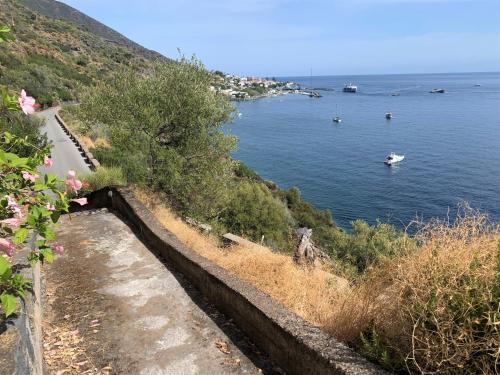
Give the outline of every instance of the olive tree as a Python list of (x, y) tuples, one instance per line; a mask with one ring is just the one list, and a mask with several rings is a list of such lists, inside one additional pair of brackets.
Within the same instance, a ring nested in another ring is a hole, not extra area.
[(157, 63), (152, 70), (142, 73), (130, 70), (118, 72), (112, 81), (102, 83), (85, 94), (82, 101), (81, 110), (84, 118), (89, 126), (104, 126), (112, 148), (105, 152), (114, 154), (110, 159), (120, 163), (128, 177), (137, 175), (144, 182), (167, 193), (178, 208), (195, 216), (211, 219), (217, 217), (227, 198), (227, 188), (234, 165), (229, 155), (236, 145), (236, 139), (221, 132), (223, 124), (232, 120), (234, 109), (230, 102), (211, 88), (213, 77), (196, 58), (183, 58), (178, 61)]

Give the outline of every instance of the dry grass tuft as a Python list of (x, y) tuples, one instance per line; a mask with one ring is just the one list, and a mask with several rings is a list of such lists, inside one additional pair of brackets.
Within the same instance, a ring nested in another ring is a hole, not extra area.
[(297, 266), (293, 261), (291, 257), (274, 252), (267, 248), (257, 245), (250, 247), (243, 247), (239, 246), (228, 249), (222, 249), (216, 239), (202, 234), (184, 222), (158, 201), (155, 195), (145, 191), (136, 189), (135, 193), (136, 197), (149, 207), (162, 224), (173, 233), (184, 243), (201, 255), (242, 278), (268, 294), (300, 316), (316, 325), (323, 326), (331, 320), (333, 311), (332, 307), (340, 290), (348, 287), (347, 280), (320, 269), (313, 269)]
[[(389, 261), (373, 270), (350, 292), (340, 298), (334, 317), (326, 329), (339, 338), (361, 346), (360, 334), (375, 330), (378, 342), (371, 342), (371, 353), (386, 356), (390, 353), (412, 372), (430, 374), (444, 373), (485, 374), (498, 374), (500, 367), (500, 266), (499, 244), (500, 228), (489, 223), (485, 215), (464, 205), (454, 223), (435, 220), (421, 226), (416, 237), (421, 246), (418, 251), (406, 256)], [(386, 358), (371, 358), (384, 362), (391, 362)]]

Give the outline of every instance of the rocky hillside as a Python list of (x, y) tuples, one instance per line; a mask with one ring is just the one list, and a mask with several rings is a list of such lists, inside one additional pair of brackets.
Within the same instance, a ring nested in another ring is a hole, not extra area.
[(11, 28), (15, 38), (14, 42), (0, 44), (0, 83), (16, 89), (25, 88), (29, 95), (35, 96), (41, 105), (49, 105), (58, 100), (77, 100), (79, 90), (107, 76), (121, 67), (129, 66), (142, 70), (146, 69), (158, 58), (164, 58), (159, 54), (144, 48), (104, 25), (68, 6), (53, 0), (0, 0), (0, 25), (7, 25)]

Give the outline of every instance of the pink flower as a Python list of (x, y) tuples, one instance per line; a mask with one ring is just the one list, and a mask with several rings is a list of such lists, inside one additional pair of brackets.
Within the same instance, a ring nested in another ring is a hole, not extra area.
[(3, 238), (0, 238), (0, 250), (4, 252), (10, 257), (13, 255), (15, 248), (15, 246), (11, 240)]
[(40, 176), (36, 175), (33, 175), (26, 171), (22, 171), (22, 177), (27, 181), (35, 182), (35, 180)]
[(73, 199), (70, 201), (78, 203), (81, 206), (86, 205), (88, 202), (87, 198), (80, 198), (76, 199)]
[(72, 170), (68, 171), (68, 176), (65, 182), (65, 183), (69, 190), (74, 192), (77, 193), (82, 187), (82, 183), (80, 180), (76, 179), (76, 172)]
[(56, 254), (61, 255), (64, 253), (64, 247), (62, 245), (58, 244), (54, 244), (53, 249)]
[(47, 210), (51, 211), (55, 211), (55, 206), (49, 202), (48, 202), (45, 207), (46, 207)]
[(21, 221), (21, 219), (19, 218), (13, 217), (15, 218), (11, 218), (5, 219), (0, 221), (0, 224), (3, 224), (8, 226), (12, 228), (18, 227), (20, 225)]
[(52, 159), (46, 156), (44, 158), (44, 164), (45, 166), (50, 168), (51, 166), (52, 168), (53, 163)]
[(21, 207), (19, 206), (14, 198), (10, 196), (7, 196), (7, 209), (11, 211), (16, 217), (21, 218), (22, 216)]
[(33, 97), (27, 96), (27, 95), (24, 89), (21, 91), (21, 95), (18, 100), (21, 108), (23, 112), (27, 115), (33, 114), (35, 111), (35, 100)]

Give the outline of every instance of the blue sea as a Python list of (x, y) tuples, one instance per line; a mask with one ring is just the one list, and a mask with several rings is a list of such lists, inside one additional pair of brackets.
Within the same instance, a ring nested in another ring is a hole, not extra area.
[[(305, 199), (322, 209), (330, 209), (337, 224), (348, 229), (351, 221), (361, 218), (373, 223), (378, 219), (402, 227), (417, 217), (426, 219), (451, 215), (460, 201), (467, 201), (474, 207), (488, 212), (493, 220), (500, 221), (500, 73), (465, 73), (459, 74), (391, 75), (300, 77), (279, 78), (299, 83), (306, 87), (329, 89), (320, 93), (324, 96), (318, 99), (296, 94), (236, 103), (237, 109), (241, 114), (229, 127), (229, 131), (240, 139), (234, 157), (243, 161), (265, 178), (274, 181), (282, 188), (297, 186)], [(405, 159), (400, 165), (389, 167), (382, 162), (390, 152), (405, 154)], [(349, 81), (358, 86), (358, 94), (342, 93), (342, 87)], [(428, 93), (433, 88), (445, 88), (446, 94)], [(338, 114), (343, 120), (339, 125), (331, 120)], [(386, 121), (385, 114), (389, 110), (395, 117)]]

